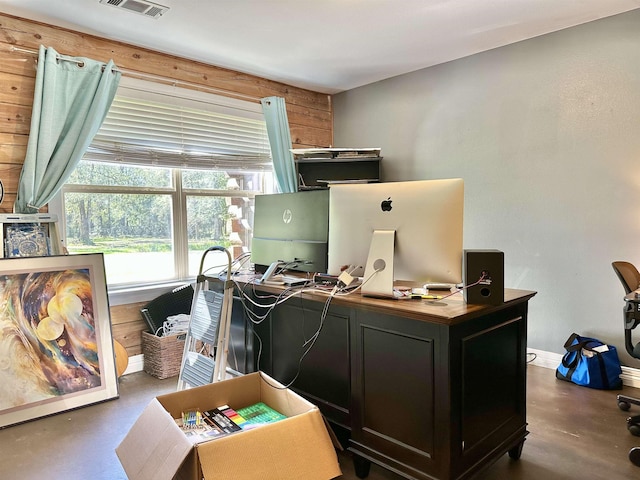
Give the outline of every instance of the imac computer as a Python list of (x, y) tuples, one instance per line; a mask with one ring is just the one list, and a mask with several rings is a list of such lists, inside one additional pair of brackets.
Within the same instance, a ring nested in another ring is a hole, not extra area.
[(338, 275), (346, 269), (357, 272), (362, 266), (362, 291), (363, 295), (395, 298), (394, 282), (400, 281), (414, 287), (421, 287), (427, 283), (443, 283), (455, 285), (462, 282), (463, 228), (464, 184), (462, 179), (429, 180), (360, 184), (338, 184), (330, 187), (329, 221), (328, 274)]
[(329, 194), (328, 190), (312, 190), (291, 193), (255, 195), (251, 260), (254, 264), (256, 272), (272, 274), (276, 268), (307, 272), (326, 272), (327, 264), (328, 221)]

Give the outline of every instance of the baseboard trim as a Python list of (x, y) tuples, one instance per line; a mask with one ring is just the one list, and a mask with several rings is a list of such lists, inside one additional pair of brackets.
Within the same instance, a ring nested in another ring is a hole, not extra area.
[(126, 375), (132, 373), (143, 371), (144, 362), (143, 361), (144, 357), (143, 353), (138, 355), (130, 356), (127, 368), (122, 375)]
[(551, 352), (533, 349), (529, 348), (527, 351), (528, 357), (528, 363), (532, 365), (555, 370), (560, 363), (563, 355)]
[[(562, 360), (562, 354), (533, 349), (529, 348), (527, 351), (528, 355), (535, 357), (529, 361), (530, 364), (555, 370)], [(622, 373), (621, 377), (624, 385), (636, 388), (640, 388), (640, 369), (622, 366)]]
[[(562, 354), (534, 349), (529, 348), (527, 351), (528, 355), (534, 358), (529, 360), (529, 364), (541, 367), (555, 370), (560, 363), (562, 358)], [(640, 388), (640, 369), (622, 366), (622, 373), (621, 377), (624, 385), (636, 388)], [(143, 371), (144, 361), (144, 356), (141, 354), (129, 357), (129, 364), (123, 375)]]
[(622, 373), (621, 377), (624, 385), (637, 388), (640, 388), (640, 371), (639, 369), (622, 366)]

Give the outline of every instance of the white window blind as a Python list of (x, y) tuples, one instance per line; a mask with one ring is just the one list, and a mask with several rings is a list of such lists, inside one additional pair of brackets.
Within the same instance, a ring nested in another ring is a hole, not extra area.
[(84, 156), (84, 160), (180, 168), (212, 168), (230, 171), (246, 170), (261, 171), (272, 169), (271, 155), (264, 117), (259, 104), (181, 88), (124, 78), (104, 122)]

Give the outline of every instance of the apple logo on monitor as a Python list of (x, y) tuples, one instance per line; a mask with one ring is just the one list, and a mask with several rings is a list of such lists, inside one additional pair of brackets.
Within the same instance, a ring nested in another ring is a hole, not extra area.
[(382, 201), (381, 203), (381, 207), (382, 211), (387, 212), (392, 210), (392, 201), (390, 197), (386, 198), (388, 199)]

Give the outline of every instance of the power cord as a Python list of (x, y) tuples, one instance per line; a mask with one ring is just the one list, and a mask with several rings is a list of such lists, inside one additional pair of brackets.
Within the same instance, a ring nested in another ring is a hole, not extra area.
[(475, 282), (471, 284), (463, 286), (462, 288), (458, 288), (454, 291), (448, 294), (438, 298), (438, 300), (442, 300), (454, 295), (460, 293), (469, 288), (477, 285), (481, 283), (486, 279), (487, 275), (483, 272), (480, 278)]
[[(261, 300), (271, 299), (270, 303), (262, 303), (257, 301), (243, 288), (234, 280), (236, 286), (241, 294), (241, 301), (243, 308), (249, 319), (253, 324), (258, 325), (268, 318), (275, 307), (297, 296), (301, 298), (303, 293), (307, 292), (322, 293), (327, 293), (322, 287), (313, 285), (312, 286), (292, 287), (285, 289), (277, 295), (258, 296)], [(296, 373), (292, 379), (283, 388), (289, 388), (298, 378), (300, 374), (302, 363), (315, 344), (322, 330), (332, 299), (336, 296), (344, 293), (347, 288), (356, 280), (349, 273), (343, 272), (339, 277), (337, 282), (330, 291), (321, 311), (319, 324), (317, 328), (310, 338), (304, 340), (301, 346), (303, 350), (299, 358)], [(260, 337), (254, 330), (254, 334), (258, 341), (259, 345), (259, 349), (257, 357), (257, 369), (259, 370), (263, 343)], [(249, 304), (260, 309), (264, 309), (263, 313), (256, 313), (253, 308), (249, 308)], [(253, 289), (253, 296), (257, 295), (254, 283), (250, 283)]]
[[(350, 295), (358, 291), (382, 269), (377, 269), (364, 279), (354, 288), (348, 288), (354, 283), (355, 279), (349, 272), (344, 271), (339, 275), (336, 283), (329, 291), (325, 285), (316, 284), (306, 285), (299, 287), (290, 287), (282, 291), (277, 295), (258, 295), (254, 282), (250, 284), (253, 289), (253, 295), (262, 300), (273, 299), (268, 303), (260, 303), (256, 301), (234, 280), (241, 294), (241, 301), (246, 314), (251, 322), (258, 325), (268, 318), (275, 307), (298, 295), (301, 299), (303, 294), (308, 292), (329, 294), (320, 313), (320, 320), (317, 328), (310, 338), (306, 339), (301, 346), (303, 350), (299, 358), (295, 375), (289, 382), (281, 387), (273, 386), (275, 388), (290, 388), (298, 378), (301, 371), (302, 363), (314, 346), (323, 328), (330, 305), (334, 297), (339, 296)], [(462, 292), (466, 289), (479, 284), (485, 280), (484, 272), (479, 279), (472, 284), (465, 286), (442, 297), (442, 299)], [(260, 337), (254, 330), (254, 335), (258, 341), (259, 347), (257, 358), (257, 367), (259, 371), (263, 343)], [(248, 304), (265, 310), (260, 314), (256, 313)]]

